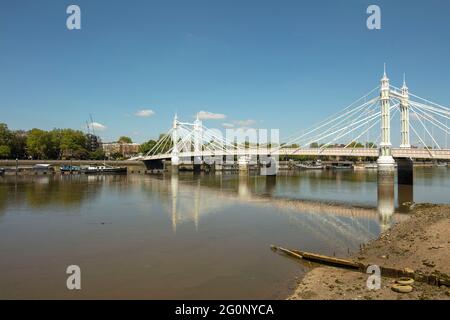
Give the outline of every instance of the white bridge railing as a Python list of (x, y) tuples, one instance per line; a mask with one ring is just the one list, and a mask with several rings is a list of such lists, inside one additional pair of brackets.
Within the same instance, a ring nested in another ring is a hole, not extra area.
[[(378, 157), (379, 150), (371, 148), (357, 148), (347, 149), (343, 148), (311, 149), (285, 148), (277, 149), (272, 152), (266, 150), (262, 151), (258, 149), (242, 149), (222, 151), (218, 150), (217, 151), (183, 152), (179, 153), (179, 158), (187, 158), (197, 156), (204, 158), (210, 157), (231, 156), (268, 156), (266, 155), (289, 156), (301, 155), (308, 156), (335, 156), (374, 157)], [(450, 149), (420, 149), (412, 148), (408, 149), (400, 148), (392, 148), (392, 156), (395, 158), (410, 158), (425, 159), (450, 160)], [(165, 154), (161, 154), (143, 157), (139, 160), (150, 160), (171, 159), (171, 154), (167, 153)]]

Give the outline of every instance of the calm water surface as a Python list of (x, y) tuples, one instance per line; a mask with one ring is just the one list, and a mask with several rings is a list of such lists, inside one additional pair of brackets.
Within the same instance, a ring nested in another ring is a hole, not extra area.
[[(308, 266), (270, 251), (269, 245), (274, 244), (327, 254), (342, 254), (359, 249), (359, 245), (375, 237), (394, 222), (407, 218), (408, 214), (400, 204), (407, 201), (445, 203), (450, 203), (450, 170), (446, 168), (421, 168), (415, 170), (415, 188), (377, 187), (376, 172), (343, 171), (303, 172), (281, 175), (275, 179), (234, 175), (205, 175), (195, 176), (191, 173), (172, 175), (80, 176), (0, 177), (0, 298), (137, 298), (150, 299), (285, 298), (294, 284), (294, 277), (303, 275)], [(82, 272), (82, 291), (70, 291), (66, 289), (66, 267), (73, 264), (80, 265)]]

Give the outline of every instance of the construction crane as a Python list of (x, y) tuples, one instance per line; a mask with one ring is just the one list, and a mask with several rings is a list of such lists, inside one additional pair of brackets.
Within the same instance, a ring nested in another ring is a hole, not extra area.
[(91, 123), (92, 131), (92, 132), (94, 136), (96, 135), (95, 132), (93, 119), (92, 114), (89, 114)]

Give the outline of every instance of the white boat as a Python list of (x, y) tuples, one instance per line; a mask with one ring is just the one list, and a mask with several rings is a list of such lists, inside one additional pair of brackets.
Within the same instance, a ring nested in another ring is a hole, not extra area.
[(321, 170), (325, 168), (326, 167), (322, 164), (321, 160), (319, 160), (312, 162), (308, 162), (296, 164), (296, 167), (300, 169), (313, 170)]
[(32, 167), (35, 169), (48, 169), (52, 167), (52, 165), (50, 164), (36, 164)]
[(124, 167), (117, 167), (105, 165), (101, 165), (103, 166), (91, 166), (83, 167), (82, 166), (81, 171), (87, 174), (102, 173), (126, 173), (128, 168)]
[(31, 168), (35, 171), (44, 172), (50, 171), (48, 172), (54, 171), (54, 169), (52, 165), (50, 164), (36, 164)]
[(349, 162), (334, 162), (336, 163), (332, 163), (329, 166), (330, 169), (339, 170), (353, 169), (353, 163)]

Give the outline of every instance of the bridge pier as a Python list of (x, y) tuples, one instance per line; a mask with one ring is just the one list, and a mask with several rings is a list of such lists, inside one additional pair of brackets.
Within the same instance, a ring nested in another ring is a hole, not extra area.
[(398, 183), (400, 185), (413, 185), (413, 162), (411, 158), (398, 158), (397, 161)]
[(193, 164), (193, 171), (195, 174), (199, 174), (201, 172), (202, 168), (202, 166), (201, 161), (199, 161), (196, 159), (194, 159)]
[(193, 166), (193, 170), (194, 174), (200, 174), (201, 172), (201, 165), (194, 164)]
[(146, 169), (151, 171), (156, 170), (164, 170), (165, 168), (165, 166), (163, 160), (147, 160), (143, 161), (146, 168)]
[(178, 173), (179, 171), (179, 157), (175, 155), (172, 155), (171, 160), (171, 172), (174, 173)]
[(390, 156), (382, 156), (384, 155), (380, 156), (379, 157), (377, 160), (378, 171), (389, 175), (390, 173), (394, 173), (395, 169), (395, 161), (393, 157), (389, 155)]

